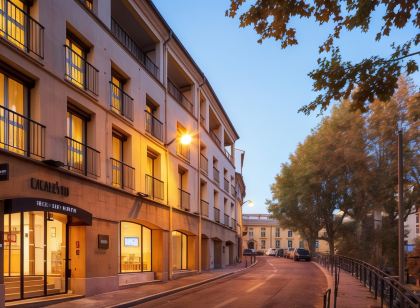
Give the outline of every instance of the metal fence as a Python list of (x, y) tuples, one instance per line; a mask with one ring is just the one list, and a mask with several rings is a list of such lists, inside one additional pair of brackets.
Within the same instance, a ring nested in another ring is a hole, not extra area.
[(164, 199), (164, 182), (150, 175), (145, 174), (145, 178), (146, 188), (146, 194), (150, 196), (148, 197), (156, 198), (162, 200)]
[(113, 110), (114, 110), (124, 117), (130, 120), (131, 121), (133, 121), (133, 98), (116, 85), (114, 83), (110, 82), (110, 88), (111, 106)]
[(85, 175), (97, 177), (101, 176), (100, 175), (100, 152), (93, 148), (85, 144), (79, 142), (71, 138), (66, 136), (66, 147), (67, 155), (66, 166), (71, 170), (76, 171)]
[(121, 188), (124, 189), (134, 190), (135, 188), (135, 168), (132, 167), (123, 162), (120, 161), (112, 158), (110, 158), (111, 162), (112, 174), (112, 184)]
[(153, 136), (161, 141), (163, 140), (163, 123), (159, 120), (153, 115), (149, 112), (145, 110), (145, 117), (146, 131)]

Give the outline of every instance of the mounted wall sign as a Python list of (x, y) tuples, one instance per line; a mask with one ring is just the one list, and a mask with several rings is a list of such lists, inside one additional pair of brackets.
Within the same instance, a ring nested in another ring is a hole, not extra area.
[(42, 180), (35, 178), (31, 178), (30, 183), (31, 188), (35, 190), (38, 190), (60, 195), (65, 196), (65, 197), (69, 196), (69, 188), (65, 186), (59, 185), (59, 183), (57, 182), (50, 182)]
[(108, 249), (109, 247), (109, 235), (98, 234), (98, 249)]
[(9, 179), (9, 164), (7, 163), (2, 163), (4, 164), (0, 164), (0, 181), (8, 181)]

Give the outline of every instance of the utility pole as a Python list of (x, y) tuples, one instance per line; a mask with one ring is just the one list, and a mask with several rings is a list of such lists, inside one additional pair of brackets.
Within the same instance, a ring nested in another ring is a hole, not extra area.
[(403, 198), (403, 134), (401, 129), (398, 132), (398, 213), (399, 217), (398, 226), (398, 246), (399, 268), (399, 281), (401, 284), (405, 284), (404, 273), (405, 266), (404, 245), (404, 221)]

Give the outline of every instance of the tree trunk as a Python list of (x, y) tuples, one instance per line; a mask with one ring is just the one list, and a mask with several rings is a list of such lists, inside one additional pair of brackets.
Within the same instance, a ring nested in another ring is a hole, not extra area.
[(334, 251), (335, 253), (334, 248), (335, 248), (334, 244), (334, 240), (332, 240), (328, 239), (329, 249), (329, 253), (330, 255), (334, 255)]

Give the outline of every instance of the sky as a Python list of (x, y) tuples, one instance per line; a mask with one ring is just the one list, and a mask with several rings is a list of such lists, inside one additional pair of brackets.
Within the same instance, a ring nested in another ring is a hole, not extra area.
[[(267, 40), (262, 44), (257, 44), (258, 36), (252, 28), (239, 28), (238, 19), (225, 18), (225, 11), (229, 6), (230, 0), (153, 0), (155, 5), (209, 80), (216, 93), (240, 136), (235, 146), (246, 151), (243, 173), (247, 189), (247, 198), (254, 201), (254, 207), (243, 206), (243, 213), (267, 213), (265, 201), (271, 198), (270, 187), (281, 168), (281, 164), (287, 162), (290, 155), (320, 121), (322, 117), (316, 112), (308, 116), (298, 112), (299, 108), (313, 100), (317, 94), (312, 91), (312, 80), (306, 75), (317, 66), (318, 48), (328, 35), (330, 28), (326, 26), (320, 27), (308, 20), (295, 21), (299, 45), (282, 50), (278, 41)], [(390, 44), (392, 39), (385, 39), (378, 43), (374, 42), (375, 33), (380, 29), (380, 12), (374, 17), (372, 30), (366, 34), (356, 31), (343, 34), (339, 44), (344, 59), (354, 61), (373, 55), (387, 56), (391, 53)], [(397, 42), (404, 42), (416, 33), (416, 29), (411, 27), (395, 32), (391, 37)], [(420, 77), (417, 73), (414, 78), (415, 84), (420, 85)]]

